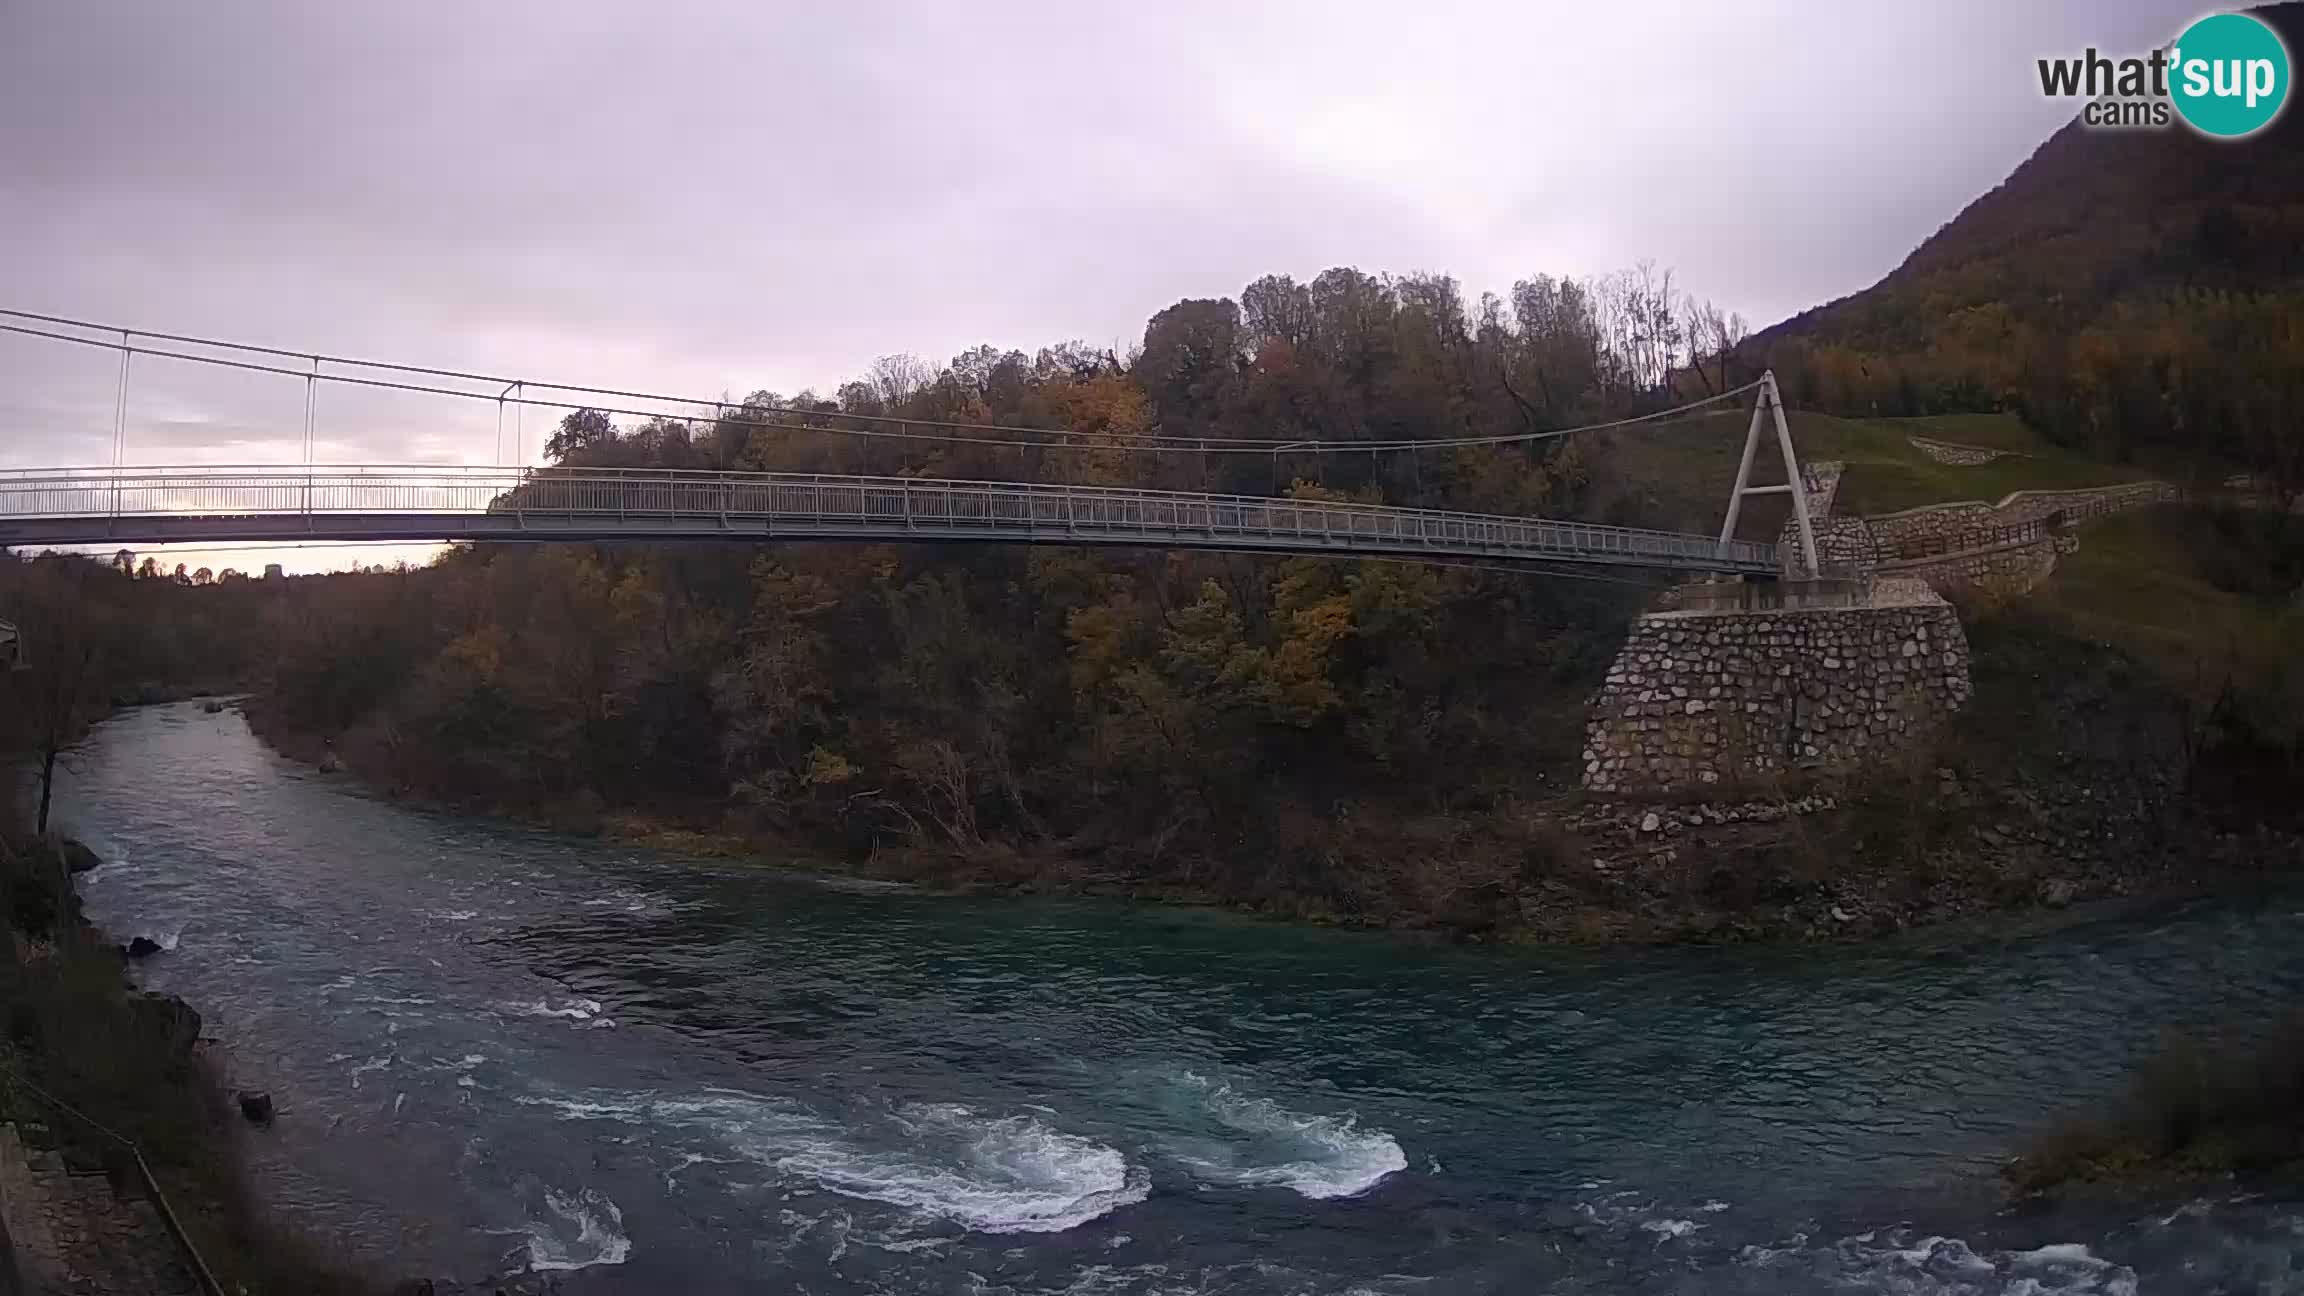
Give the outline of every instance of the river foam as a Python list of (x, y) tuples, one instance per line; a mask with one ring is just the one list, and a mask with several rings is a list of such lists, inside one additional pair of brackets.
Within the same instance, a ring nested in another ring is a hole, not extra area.
[(598, 1001), (578, 996), (567, 997), (556, 1003), (551, 996), (534, 1000), (505, 1002), (497, 1005), (499, 1011), (516, 1016), (561, 1018), (580, 1023), (591, 1022), (604, 1010)]
[(959, 1104), (906, 1104), (892, 1113), (893, 1124), (907, 1133), (907, 1143), (892, 1147), (863, 1146), (844, 1136), (810, 1142), (779, 1157), (777, 1168), (805, 1175), (835, 1192), (894, 1205), (984, 1233), (1053, 1233), (1067, 1230), (1149, 1196), (1149, 1177), (1113, 1148), (1056, 1130), (1031, 1115), (987, 1116)]
[(1914, 1236), (1909, 1229), (1870, 1230), (1823, 1246), (1811, 1246), (1803, 1236), (1777, 1247), (1746, 1247), (1739, 1262), (1753, 1268), (1807, 1276), (1828, 1265), (1848, 1290), (1890, 1292), (1917, 1296), (2044, 1296), (2048, 1293), (2072, 1293), (2090, 1296), (2138, 1296), (2139, 1281), (2133, 1269), (2095, 1255), (2089, 1246), (2076, 1243), (2053, 1244), (2022, 1251), (1978, 1252), (1965, 1239), (1935, 1235)]
[(528, 1268), (540, 1271), (565, 1271), (624, 1263), (632, 1251), (632, 1241), (623, 1231), (623, 1214), (614, 1202), (596, 1189), (587, 1188), (567, 1195), (547, 1188), (544, 1193), (544, 1206), (557, 1222), (532, 1221), (527, 1229), (526, 1256)]
[(1270, 1099), (1242, 1092), (1231, 1084), (1183, 1072), (1176, 1079), (1179, 1090), (1201, 1115), (1206, 1136), (1183, 1140), (1173, 1149), (1177, 1159), (1199, 1177), (1235, 1186), (1280, 1186), (1314, 1200), (1353, 1197), (1368, 1191), (1388, 1176), (1405, 1169), (1408, 1161), (1399, 1143), (1385, 1131), (1359, 1128), (1355, 1116), (1330, 1117), (1291, 1111)]
[(643, 1126), (658, 1138), (683, 1134), (710, 1139), (715, 1160), (731, 1155), (838, 1195), (895, 1206), (921, 1219), (945, 1221), (981, 1234), (1063, 1232), (1149, 1196), (1150, 1177), (1115, 1148), (1054, 1128), (1036, 1114), (990, 1114), (952, 1103), (905, 1103), (887, 1107), (864, 1105), (833, 1119), (795, 1101), (721, 1090), (687, 1097), (617, 1093), (523, 1099), (559, 1110), (571, 1119), (610, 1120)]

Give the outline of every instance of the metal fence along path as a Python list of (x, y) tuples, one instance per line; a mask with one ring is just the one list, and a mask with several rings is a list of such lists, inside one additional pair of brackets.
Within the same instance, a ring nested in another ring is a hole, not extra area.
[(1780, 570), (1776, 545), (1681, 533), (1541, 519), (1321, 501), (1028, 483), (661, 470), (459, 468), (438, 466), (198, 467), (35, 469), (0, 472), (0, 544), (16, 547), (184, 542), (703, 539), (1011, 542), (1530, 561), (1768, 575)]

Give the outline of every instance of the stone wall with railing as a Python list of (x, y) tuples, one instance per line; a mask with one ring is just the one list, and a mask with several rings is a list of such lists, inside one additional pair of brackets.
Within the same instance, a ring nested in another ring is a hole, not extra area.
[(2182, 498), (2180, 489), (2168, 483), (2152, 481), (2106, 487), (2055, 491), (2018, 491), (1993, 504), (1973, 501), (1924, 506), (1887, 514), (1872, 515), (1866, 519), (1884, 560), (1899, 556), (1920, 556), (1919, 551), (1952, 552), (1985, 544), (1991, 532), (2040, 520), (2062, 513), (2069, 517), (2095, 516)]
[[(2178, 489), (2162, 481), (2065, 491), (2019, 491), (1994, 504), (1974, 500), (1861, 518), (1831, 516), (1840, 465), (1812, 464), (1803, 476), (1825, 574), (1850, 578), (1760, 592), (1718, 583), (1682, 587), (1636, 622), (1590, 709), (1583, 755), (1585, 788), (1604, 795), (1657, 796), (1852, 772), (1908, 749), (1946, 723), (1971, 697), (1968, 646), (1956, 612), (1935, 590), (1966, 586), (2005, 596), (2032, 589), (2076, 543), (2060, 524), (2181, 498)], [(1797, 551), (1798, 536), (1789, 522), (1780, 538), (1789, 561)]]
[(1918, 579), (1941, 592), (1968, 591), (1997, 599), (2029, 593), (2054, 573), (2058, 555), (2071, 552), (2078, 543), (2072, 535), (2044, 530), (2027, 538), (1990, 544), (1944, 554), (1882, 563), (1875, 570)]

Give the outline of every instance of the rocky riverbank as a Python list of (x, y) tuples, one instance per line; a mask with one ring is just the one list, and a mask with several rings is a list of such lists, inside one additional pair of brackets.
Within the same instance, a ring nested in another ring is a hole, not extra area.
[[(228, 1290), (248, 1296), (538, 1295), (556, 1289), (550, 1275), (507, 1276), (463, 1284), (427, 1278), (391, 1283), (331, 1264), (320, 1239), (299, 1236), (272, 1218), (241, 1178), (235, 1144), (243, 1121), (271, 1119), (270, 1097), (235, 1093), (227, 1086), (195, 1009), (176, 997), (139, 991), (124, 974), (127, 959), (165, 955), (161, 944), (136, 937), (121, 945), (86, 921), (70, 878), (103, 865), (85, 845), (68, 839), (47, 843), (0, 831), (0, 915), (9, 956), (0, 968), (0, 1214), (7, 1268), (1, 1272), (36, 1291), (167, 1292), (204, 1290), (196, 1271), (203, 1263)], [(143, 1178), (147, 1166), (166, 1202), (155, 1198)], [(180, 1242), (166, 1219), (177, 1221), (192, 1246)]]
[[(181, 999), (137, 991), (124, 974), (124, 950), (85, 921), (70, 878), (102, 863), (77, 842), (46, 843), (0, 833), (0, 895), (4, 895), (6, 959), (0, 966), (0, 1013), (8, 1031), (0, 1052), (0, 1113), (21, 1156), (9, 1165), (18, 1189), (6, 1205), (17, 1264), (27, 1281), (63, 1283), (71, 1290), (135, 1291), (196, 1290), (192, 1255), (161, 1222), (170, 1209), (210, 1270), (249, 1293), (368, 1293), (374, 1286), (318, 1260), (318, 1249), (276, 1227), (240, 1181), (229, 1104), (201, 1037), (201, 1016)], [(143, 1178), (147, 1166), (166, 1197), (166, 1209), (153, 1197)]]

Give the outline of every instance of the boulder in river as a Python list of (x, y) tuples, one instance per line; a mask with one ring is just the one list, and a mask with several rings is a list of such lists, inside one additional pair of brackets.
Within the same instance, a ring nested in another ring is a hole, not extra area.
[(211, 699), (203, 704), (203, 712), (209, 714), (218, 714), (226, 710), (225, 705), (222, 701)]
[(58, 851), (71, 873), (78, 874), (90, 871), (100, 866), (104, 861), (89, 848), (76, 840), (65, 838), (58, 843)]
[(162, 951), (164, 947), (154, 940), (141, 935), (131, 939), (123, 948), (124, 955), (133, 959), (145, 958)]
[(242, 1116), (253, 1124), (268, 1125), (272, 1120), (275, 1110), (273, 1102), (268, 1093), (263, 1091), (241, 1091), (238, 1095), (238, 1103)]
[(198, 1012), (176, 997), (169, 995), (143, 993), (129, 996), (128, 1007), (141, 1028), (161, 1044), (170, 1058), (189, 1059), (194, 1042), (198, 1039), (202, 1023)]

